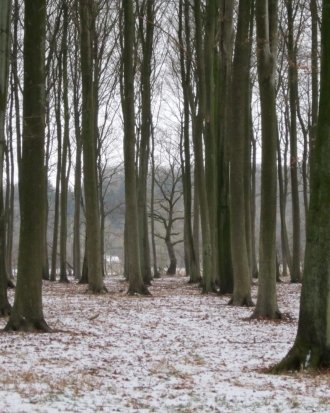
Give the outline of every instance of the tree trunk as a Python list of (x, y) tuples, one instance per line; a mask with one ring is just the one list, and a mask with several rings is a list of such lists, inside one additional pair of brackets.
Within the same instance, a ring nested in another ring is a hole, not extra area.
[[(192, 220), (192, 194), (190, 140), (190, 130), (189, 96), (191, 87), (191, 54), (189, 16), (189, 2), (181, 0), (179, 10), (179, 24), (178, 35), (181, 46), (180, 52), (181, 81), (183, 93), (184, 117), (183, 122), (182, 141), (183, 151), (181, 160), (184, 204), (184, 230), (185, 242), (186, 274), (190, 276), (189, 283), (196, 283), (201, 281), (200, 269), (198, 265), (196, 254), (198, 253), (195, 248), (193, 237)], [(186, 46), (184, 46), (183, 31), (183, 27), (185, 30)], [(187, 55), (185, 57), (184, 49)]]
[(330, 246), (330, 197), (329, 193), (330, 181), (329, 159), (330, 155), (330, 47), (329, 39), (330, 35), (330, 0), (323, 0), (323, 10), (321, 36), (322, 48), (319, 117), (316, 140), (313, 155), (313, 161), (311, 169), (311, 192), (307, 226), (307, 241), (305, 253), (305, 261), (298, 328), (296, 339), (294, 345), (287, 355), (273, 370), (279, 372), (288, 370), (313, 369), (321, 367), (330, 367), (330, 286), (329, 282), (330, 276), (329, 254)]
[(135, 132), (134, 83), (133, 53), (134, 41), (134, 17), (132, 0), (123, 0), (124, 24), (124, 38), (123, 57), (124, 79), (122, 99), (122, 103), (124, 122), (124, 152), (125, 174), (125, 197), (126, 203), (125, 218), (125, 222), (127, 233), (125, 247), (126, 270), (129, 281), (129, 294), (150, 294), (143, 281), (141, 270), (139, 243), (138, 208), (136, 184), (137, 180), (137, 174), (135, 162), (135, 142), (136, 144)]
[(166, 245), (170, 261), (170, 264), (167, 270), (166, 274), (169, 275), (174, 275), (176, 274), (177, 260), (175, 254), (174, 247), (171, 241), (170, 237), (166, 237), (165, 240)]
[(44, 160), (45, 126), (45, 97), (44, 93), (45, 85), (45, 38), (46, 16), (46, 4), (45, 0), (36, 1), (32, 0), (25, 0), (24, 64), (24, 81), (23, 114), (24, 123), (23, 132), (22, 173), (20, 179), (20, 206), (21, 218), (18, 265), (17, 285), (13, 309), (5, 330), (23, 330), (27, 331), (36, 330), (51, 331), (44, 319), (42, 307), (42, 279), (45, 201)]
[(106, 291), (103, 279), (102, 267), (101, 246), (100, 218), (98, 188), (98, 183), (96, 161), (96, 146), (95, 125), (94, 102), (93, 77), (92, 44), (91, 32), (92, 28), (93, 10), (93, 0), (80, 0), (81, 40), (81, 62), (82, 84), (82, 131), (84, 174), (84, 186), (86, 209), (86, 223), (88, 275), (89, 290), (94, 293), (102, 293)]
[(0, 7), (0, 316), (7, 315), (10, 313), (11, 307), (8, 300), (7, 293), (7, 282), (6, 259), (6, 227), (5, 220), (4, 197), (3, 191), (4, 187), (3, 173), (4, 169), (4, 158), (6, 142), (5, 141), (5, 117), (7, 102), (8, 79), (9, 67), (9, 50), (11, 5), (11, 1), (2, 1)]
[(151, 97), (151, 84), (153, 45), (154, 19), (154, 0), (147, 0), (146, 5), (140, 7), (139, 18), (139, 37), (142, 44), (142, 57), (140, 86), (141, 100), (141, 138), (140, 142), (138, 184), (138, 203), (140, 250), (140, 262), (143, 279), (145, 284), (150, 285), (152, 277), (151, 274), (150, 251), (149, 240), (147, 202), (147, 190), (148, 168), (152, 122)]
[(252, 317), (264, 317), (272, 319), (279, 318), (280, 314), (277, 306), (276, 289), (276, 188), (277, 180), (276, 157), (277, 127), (275, 81), (277, 46), (277, 0), (256, 0), (256, 13), (258, 48), (258, 75), (260, 92), (262, 137), (262, 160), (261, 183), (261, 202), (259, 256), (259, 284), (256, 308)]
[(67, 283), (69, 282), (67, 275), (67, 208), (68, 186), (68, 173), (67, 169), (69, 142), (69, 118), (68, 85), (68, 49), (67, 51), (68, 43), (68, 6), (65, 0), (63, 6), (64, 11), (63, 16), (63, 30), (61, 50), (62, 56), (62, 60), (63, 94), (60, 100), (63, 104), (63, 113), (64, 121), (63, 138), (61, 167), (60, 176), (61, 187), (60, 204), (60, 282)]
[[(57, 167), (56, 172), (55, 191), (54, 214), (53, 234), (52, 245), (51, 270), (50, 281), (56, 281), (57, 271), (57, 264), (58, 246), (59, 224), (60, 212), (59, 208), (60, 204), (60, 180), (61, 176), (62, 148), (62, 136), (61, 113), (61, 109), (62, 81), (62, 77), (61, 75), (62, 71), (61, 64), (59, 61), (58, 68), (58, 74), (57, 91), (55, 91), (55, 116), (57, 136)], [(57, 76), (54, 72), (53, 77)]]
[(79, 280), (81, 276), (81, 245), (80, 238), (81, 230), (80, 232), (81, 218), (81, 204), (82, 188), (81, 181), (82, 165), (81, 161), (82, 149), (82, 145), (80, 127), (79, 94), (78, 67), (78, 57), (76, 54), (74, 62), (75, 68), (74, 72), (73, 89), (74, 123), (76, 146), (74, 193), (74, 222), (73, 253), (73, 270), (75, 279)]
[(297, 141), (297, 119), (298, 79), (298, 72), (296, 51), (296, 47), (294, 44), (294, 36), (293, 32), (294, 28), (294, 16), (292, 0), (287, 0), (286, 2), (288, 18), (288, 53), (289, 65), (288, 72), (289, 90), (290, 112), (290, 162), (291, 182), (292, 204), (292, 218), (293, 230), (292, 253), (292, 265), (291, 282), (301, 282), (300, 259), (300, 207), (298, 181), (298, 164)]
[(218, 192), (218, 226), (219, 246), (218, 283), (221, 294), (233, 293), (233, 271), (231, 253), (230, 230), (230, 213), (229, 180), (229, 145), (231, 137), (230, 127), (231, 121), (231, 98), (232, 60), (233, 42), (234, 38), (233, 33), (233, 13), (234, 3), (230, 0), (221, 0), (220, 20), (221, 24), (219, 31), (221, 31), (218, 61), (219, 69), (218, 84), (217, 88), (218, 92), (218, 104), (217, 102), (219, 116), (218, 125), (218, 183), (219, 187)]
[(251, 297), (251, 279), (247, 243), (247, 235), (246, 231), (247, 227), (246, 204), (250, 200), (245, 198), (246, 192), (245, 188), (246, 184), (245, 169), (246, 153), (250, 138), (248, 125), (249, 119), (249, 85), (250, 81), (249, 77), (250, 67), (250, 42), (245, 41), (249, 34), (249, 27), (251, 8), (251, 2), (246, 0), (241, 0), (239, 4), (238, 22), (233, 65), (232, 92), (232, 111), (230, 163), (230, 189), (231, 235), (231, 248), (234, 278), (234, 289), (232, 298), (230, 303), (238, 306), (245, 305), (249, 306), (253, 305)]
[(196, 52), (197, 91), (198, 109), (197, 113), (193, 110), (194, 115), (192, 124), (193, 132), (193, 141), (195, 160), (196, 176), (196, 180), (195, 184), (199, 194), (199, 199), (201, 223), (203, 260), (203, 275), (202, 284), (204, 293), (214, 291), (214, 278), (212, 252), (212, 237), (210, 223), (209, 199), (207, 194), (206, 175), (204, 164), (204, 153), (203, 140), (206, 112), (206, 94), (205, 71), (203, 47), (203, 37), (201, 9), (200, 0), (195, 0), (194, 3), (195, 24)]

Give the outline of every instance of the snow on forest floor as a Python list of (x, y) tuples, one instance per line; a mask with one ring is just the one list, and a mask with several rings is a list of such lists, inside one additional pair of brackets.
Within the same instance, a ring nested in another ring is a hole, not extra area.
[[(268, 412), (330, 412), (330, 373), (311, 374), (299, 373), (276, 376), (263, 373), (264, 369), (279, 361), (287, 352), (292, 344), (296, 333), (300, 286), (287, 283), (278, 284), (280, 310), (291, 316), (280, 322), (246, 320), (253, 310), (228, 306), (228, 297), (221, 297), (214, 294), (202, 295), (197, 287), (187, 284), (187, 278), (180, 277), (155, 280), (151, 289), (152, 297), (126, 296), (127, 285), (121, 278), (106, 278), (109, 295), (94, 296), (86, 293), (86, 286), (44, 282), (44, 314), (47, 322), (56, 332), (49, 334), (0, 333), (0, 412), (12, 413), (33, 412), (158, 412), (202, 413), (207, 412)], [(0, 329), (7, 321), (0, 318)]]

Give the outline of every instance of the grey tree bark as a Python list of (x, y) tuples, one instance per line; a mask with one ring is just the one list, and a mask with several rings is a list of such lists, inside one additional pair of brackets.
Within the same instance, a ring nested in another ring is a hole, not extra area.
[(257, 38), (258, 54), (258, 76), (260, 92), (262, 135), (262, 156), (261, 189), (260, 235), (259, 248), (259, 286), (256, 307), (252, 317), (264, 317), (272, 319), (281, 317), (277, 304), (276, 291), (276, 204), (277, 182), (276, 156), (277, 130), (276, 100), (275, 89), (275, 77), (277, 46), (277, 0), (256, 0), (256, 9)]
[(297, 335), (293, 346), (286, 356), (273, 370), (279, 372), (289, 370), (312, 369), (330, 366), (330, 267), (329, 263), (330, 237), (330, 222), (329, 218), (330, 210), (330, 172), (329, 167), (330, 145), (330, 64), (330, 0), (323, 0), (321, 39), (321, 67), (319, 117), (315, 145), (313, 151), (313, 162), (311, 168), (311, 192), (307, 226), (307, 241), (305, 253), (305, 260)]
[(88, 287), (91, 292), (96, 293), (102, 293), (107, 291), (103, 280), (101, 249), (101, 238), (99, 209), (98, 182), (96, 160), (96, 147), (94, 101), (95, 98), (93, 84), (92, 31), (93, 25), (92, 21), (93, 17), (93, 4), (94, 0), (80, 0), (80, 6), (81, 50), (82, 96), (82, 132), (84, 171), (84, 185), (86, 218), (86, 222), (88, 277)]
[(132, 0), (122, 0), (124, 20), (124, 43), (122, 53), (124, 75), (123, 84), (122, 103), (124, 122), (124, 152), (125, 186), (125, 198), (126, 202), (125, 219), (125, 226), (127, 233), (125, 240), (125, 269), (129, 282), (128, 294), (133, 294), (137, 293), (142, 294), (150, 294), (144, 283), (141, 270), (138, 216), (138, 202), (136, 186), (137, 178), (137, 172), (135, 162), (135, 146), (136, 142), (135, 129), (134, 85), (133, 51), (134, 49), (134, 30), (135, 32), (133, 5)]
[(241, 0), (239, 3), (239, 7), (233, 67), (232, 88), (232, 113), (230, 153), (230, 202), (231, 224), (231, 249), (234, 278), (234, 289), (232, 298), (230, 303), (237, 306), (244, 305), (249, 306), (253, 305), (251, 297), (251, 275), (249, 261), (247, 242), (247, 228), (246, 203), (250, 199), (245, 199), (246, 193), (246, 179), (245, 174), (246, 152), (250, 144), (249, 121), (249, 111), (250, 95), (249, 91), (250, 79), (249, 75), (250, 71), (250, 42), (246, 40), (249, 36), (249, 32), (251, 7), (251, 1)]
[(4, 170), (4, 158), (6, 145), (5, 128), (5, 118), (7, 103), (8, 80), (9, 72), (9, 60), (10, 38), (10, 29), (11, 1), (7, 0), (0, 3), (0, 315), (9, 315), (11, 308), (7, 295), (7, 284), (6, 255), (6, 226), (5, 219), (4, 196), (3, 190), (4, 186), (3, 174)]
[(45, 203), (44, 156), (45, 132), (45, 40), (46, 14), (46, 4), (45, 0), (36, 1), (32, 0), (26, 0), (24, 21), (25, 25), (24, 40), (24, 60), (23, 135), (22, 160), (20, 182), (20, 206), (21, 220), (19, 246), (17, 283), (14, 303), (11, 315), (5, 329), (7, 331), (18, 330), (31, 331), (35, 330), (50, 331), (43, 315), (42, 300), (42, 279)]

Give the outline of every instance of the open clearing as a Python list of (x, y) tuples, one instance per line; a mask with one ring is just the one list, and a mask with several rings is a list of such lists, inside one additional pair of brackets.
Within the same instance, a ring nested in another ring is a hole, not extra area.
[[(285, 282), (278, 285), (280, 310), (290, 316), (280, 322), (245, 320), (251, 313), (251, 309), (227, 306), (228, 298), (215, 295), (202, 295), (197, 287), (188, 285), (185, 277), (168, 277), (153, 281), (152, 297), (126, 296), (127, 285), (120, 277), (106, 278), (109, 294), (100, 296), (85, 294), (86, 286), (43, 282), (44, 312), (47, 323), (56, 331), (49, 334), (0, 333), (0, 412), (13, 413), (34, 412), (179, 412), (184, 413), (199, 412), (268, 412), (330, 412), (330, 373), (313, 374), (299, 373), (277, 376), (266, 374), (262, 370), (281, 360), (292, 344), (296, 333), (300, 287)], [(0, 328), (4, 327), (7, 319), (0, 319)]]

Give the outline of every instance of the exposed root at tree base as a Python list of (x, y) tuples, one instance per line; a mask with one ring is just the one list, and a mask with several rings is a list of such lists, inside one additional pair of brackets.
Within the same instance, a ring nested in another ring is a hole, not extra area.
[(271, 368), (270, 368), (269, 372), (273, 374), (279, 374), (292, 371), (315, 371), (319, 369), (328, 369), (330, 366), (330, 354), (323, 354), (319, 348), (301, 344), (298, 340), (294, 345), (285, 357), (277, 364)]
[(136, 296), (140, 295), (147, 296), (151, 296), (151, 294), (146, 285), (143, 285), (138, 288), (134, 288), (130, 287), (127, 292), (128, 295), (131, 296)]
[(9, 303), (1, 307), (0, 308), (0, 317), (5, 317), (10, 315), (12, 308), (10, 304)]
[(228, 303), (228, 305), (242, 307), (254, 307), (255, 305), (254, 303), (250, 297), (246, 297), (238, 299), (233, 297), (232, 297)]
[(275, 312), (263, 312), (259, 310), (256, 309), (253, 313), (249, 318), (253, 320), (261, 320), (276, 321), (284, 319), (282, 313), (278, 310), (273, 311)]
[(93, 287), (89, 286), (86, 292), (90, 294), (95, 294), (95, 295), (99, 294), (99, 295), (103, 294), (107, 294), (108, 293), (108, 289), (103, 285), (102, 287)]
[(4, 331), (8, 332), (12, 331), (13, 332), (21, 332), (48, 333), (52, 332), (52, 330), (48, 325), (44, 319), (33, 320), (22, 317), (18, 317), (20, 318), (10, 319), (4, 329)]

